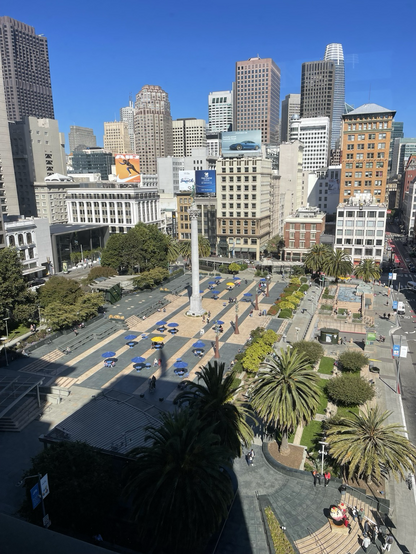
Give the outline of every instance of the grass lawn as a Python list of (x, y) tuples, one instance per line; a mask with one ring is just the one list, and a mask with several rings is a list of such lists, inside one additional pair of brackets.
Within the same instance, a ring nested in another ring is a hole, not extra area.
[(318, 385), (320, 389), (320, 400), (319, 405), (317, 411), (318, 414), (325, 414), (325, 408), (327, 407), (328, 399), (326, 395), (324, 390), (328, 380), (322, 379), (318, 382)]
[(348, 407), (343, 407), (341, 406), (337, 408), (336, 416), (337, 415), (343, 417), (349, 417), (352, 415), (348, 412), (352, 412), (358, 415), (359, 411), (359, 407), (358, 406)]
[(334, 359), (330, 357), (325, 357), (325, 356), (321, 358), (319, 367), (318, 371), (319, 373), (331, 375), (334, 363)]
[(9, 332), (9, 340), (13, 339), (30, 331), (30, 328), (27, 327), (22, 324), (21, 323), (18, 327)]
[(322, 422), (316, 421), (311, 421), (304, 429), (302, 435), (301, 441), (301, 445), (307, 447), (308, 451), (317, 449), (316, 448), (315, 442), (317, 438), (322, 436)]

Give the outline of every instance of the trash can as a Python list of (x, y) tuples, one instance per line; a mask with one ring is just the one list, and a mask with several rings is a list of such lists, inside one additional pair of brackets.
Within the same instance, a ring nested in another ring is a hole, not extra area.
[(324, 328), (320, 330), (319, 339), (318, 339), (320, 343), (325, 344), (338, 344), (339, 338), (339, 330), (327, 328)]
[(344, 498), (346, 494), (347, 488), (348, 487), (344, 484), (343, 483), (340, 487), (341, 497)]

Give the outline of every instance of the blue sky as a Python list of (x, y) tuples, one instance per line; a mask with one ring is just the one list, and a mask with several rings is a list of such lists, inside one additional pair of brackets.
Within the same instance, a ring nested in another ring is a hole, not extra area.
[(416, 86), (414, 30), (413, 25), (416, 9), (412, 0), (402, 0), (394, 4), (378, 1), (352, 0), (347, 3), (308, 0), (264, 2), (242, 0), (227, 3), (222, 1), (200, 2), (186, 0), (176, 4), (165, 0), (122, 3), (92, 0), (64, 2), (48, 0), (22, 0), (8, 6), (0, 15), (8, 15), (35, 27), (36, 32), (48, 37), (55, 113), (61, 131), (67, 135), (71, 124), (94, 128), (98, 144), (102, 144), (103, 122), (119, 119), (119, 108), (128, 104), (129, 93), (134, 96), (144, 84), (157, 84), (169, 93), (172, 117), (195, 117), (207, 119), (207, 96), (210, 91), (230, 89), (234, 76), (235, 62), (255, 56), (272, 57), (281, 69), (281, 101), (289, 92), (300, 92), (301, 62), (323, 59), (326, 43), (342, 42), (346, 62), (346, 101), (356, 107), (369, 101), (397, 111), (396, 120), (403, 121), (405, 137), (416, 137), (415, 90)]

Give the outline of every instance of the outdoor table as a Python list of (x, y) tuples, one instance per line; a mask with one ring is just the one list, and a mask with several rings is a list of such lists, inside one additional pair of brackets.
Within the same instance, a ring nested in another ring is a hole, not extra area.
[(134, 347), (136, 343), (134, 342), (129, 342), (126, 344), (130, 347), (128, 348), (132, 348)]

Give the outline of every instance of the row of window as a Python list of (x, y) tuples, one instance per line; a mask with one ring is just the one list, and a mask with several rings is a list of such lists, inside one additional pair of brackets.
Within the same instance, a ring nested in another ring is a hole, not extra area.
[[(365, 155), (361, 153), (357, 153), (355, 157), (356, 160), (363, 160)], [(385, 153), (383, 152), (379, 152), (381, 153), (377, 153), (377, 159), (384, 159), (385, 157)], [(353, 160), (355, 155), (350, 153), (346, 155), (346, 159), (349, 160)], [(366, 154), (366, 159), (374, 159), (374, 153), (370, 153), (372, 152)]]
[(366, 211), (362, 210), (359, 210), (355, 211), (338, 211), (337, 218), (337, 219), (345, 217), (350, 218), (354, 217), (354, 216), (358, 218), (363, 218), (367, 216), (367, 218), (384, 218), (385, 216), (385, 212), (380, 210), (375, 211), (373, 210)]
[[(226, 218), (227, 216), (227, 212), (223, 211), (222, 213), (221, 211), (221, 217)], [(231, 212), (228, 213), (228, 217), (233, 218), (234, 216), (234, 212), (229, 211)], [(242, 215), (240, 211), (236, 212), (236, 216), (237, 218), (242, 217)], [(243, 215), (243, 217), (248, 218), (249, 216), (249, 212), (244, 212)], [(252, 212), (251, 215), (252, 218), (256, 218), (257, 216), (256, 212)]]

